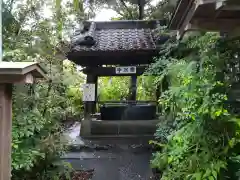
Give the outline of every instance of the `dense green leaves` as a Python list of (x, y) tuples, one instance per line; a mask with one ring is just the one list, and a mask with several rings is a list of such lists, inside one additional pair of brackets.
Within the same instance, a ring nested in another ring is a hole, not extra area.
[[(159, 75), (159, 82), (162, 82), (164, 78), (168, 80), (169, 88), (162, 95), (160, 102), (166, 119), (164, 123), (159, 124), (156, 136), (160, 142), (165, 143), (161, 151), (156, 153), (152, 162), (153, 166), (162, 171), (162, 179), (167, 180), (199, 179), (203, 180), (226, 179), (232, 179), (237, 178), (231, 167), (232, 162), (231, 157), (240, 152), (237, 148), (239, 141), (239, 123), (235, 119), (235, 114), (231, 113), (231, 109), (227, 108), (225, 104), (228, 99), (227, 92), (231, 89), (231, 83), (238, 83), (240, 82), (228, 77), (237, 77), (234, 71), (228, 69), (233, 67), (233, 61), (239, 63), (238, 56), (233, 56), (234, 49), (239, 49), (240, 47), (238, 40), (224, 40), (214, 34), (205, 34), (207, 35), (191, 38), (180, 44), (173, 44), (169, 42), (168, 47), (164, 54), (153, 64), (148, 72)], [(174, 48), (177, 46), (181, 47), (181, 50)], [(223, 75), (219, 78), (219, 72)], [(235, 43), (235, 47), (231, 46)]]
[[(128, 100), (130, 85), (130, 77), (105, 77), (99, 79), (98, 96), (98, 100), (101, 101), (105, 101)], [(156, 88), (155, 77), (149, 76), (139, 76), (137, 80), (137, 100), (156, 100)]]
[(63, 34), (70, 31), (65, 26), (76, 25), (76, 16), (72, 0), (64, 9), (59, 9), (60, 5), (60, 1), (21, 1), (15, 0), (13, 1), (5, 1), (3, 8), (4, 17), (3, 28), (4, 33), (3, 38), (3, 49), (4, 61), (34, 61), (38, 62), (46, 69), (49, 80), (44, 80), (32, 85), (15, 85), (13, 93), (13, 119), (12, 142), (12, 179), (21, 180), (25, 180), (34, 179), (38, 180), (43, 179), (56, 179), (56, 175), (60, 176), (64, 171), (55, 171), (55, 175), (50, 171), (56, 166), (52, 163), (59, 160), (59, 156), (64, 152), (65, 148), (64, 144), (60, 142), (60, 139), (62, 131), (61, 122), (70, 116), (77, 116), (79, 119), (82, 111), (81, 93), (75, 89), (79, 89), (84, 77), (76, 71), (76, 67), (71, 63), (63, 63), (63, 59), (65, 55), (65, 50), (58, 46), (60, 34), (62, 42), (66, 38)]

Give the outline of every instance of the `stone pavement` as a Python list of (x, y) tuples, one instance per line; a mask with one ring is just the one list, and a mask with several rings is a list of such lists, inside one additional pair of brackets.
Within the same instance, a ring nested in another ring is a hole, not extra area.
[[(121, 138), (116, 137), (116, 138), (111, 137), (102, 139), (103, 138), (95, 138), (86, 140), (79, 137), (78, 125), (77, 125), (64, 134), (72, 136), (68, 140), (73, 147), (71, 152), (68, 153), (61, 158), (71, 163), (74, 169), (79, 170), (85, 170), (94, 169), (94, 175), (92, 180), (150, 180), (152, 175), (151, 169), (149, 164), (151, 156), (151, 149), (148, 143), (149, 137)], [(74, 136), (74, 131), (76, 136)]]

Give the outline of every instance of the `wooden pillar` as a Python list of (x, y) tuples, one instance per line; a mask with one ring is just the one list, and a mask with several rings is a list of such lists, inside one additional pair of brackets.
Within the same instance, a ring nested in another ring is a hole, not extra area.
[(40, 66), (34, 62), (0, 62), (0, 180), (11, 180), (11, 143), (12, 121), (12, 84), (19, 83), (25, 83), (31, 84), (34, 82), (34, 78), (46, 78), (46, 71)]
[(89, 84), (95, 84), (95, 101), (86, 101), (84, 104), (84, 118), (81, 124), (81, 128), (80, 135), (83, 136), (90, 136), (91, 134), (91, 114), (94, 114), (96, 111), (97, 89), (97, 85), (98, 77), (96, 75), (88, 74), (87, 75), (87, 79), (86, 83)]
[(0, 180), (10, 180), (11, 178), (11, 141), (12, 121), (12, 84), (0, 84)]
[(96, 102), (97, 98), (96, 100), (97, 96), (97, 85), (98, 77), (94, 75), (89, 74), (87, 75), (87, 79), (86, 83), (89, 84), (95, 84), (95, 101), (91, 101), (85, 102), (85, 107), (84, 112), (86, 113), (83, 113), (87, 116), (96, 112)]
[(130, 95), (129, 100), (132, 101), (136, 101), (137, 95), (137, 75), (133, 75), (134, 76), (131, 76), (130, 91)]
[(161, 96), (161, 86), (159, 84), (156, 89), (156, 99), (157, 103), (158, 101)]
[(162, 92), (163, 92), (169, 89), (170, 84), (169, 83), (168, 78), (169, 77), (165, 76), (162, 82)]
[(94, 77), (95, 89), (95, 100), (93, 106), (93, 113), (96, 113), (97, 109), (98, 94), (98, 76), (96, 76)]

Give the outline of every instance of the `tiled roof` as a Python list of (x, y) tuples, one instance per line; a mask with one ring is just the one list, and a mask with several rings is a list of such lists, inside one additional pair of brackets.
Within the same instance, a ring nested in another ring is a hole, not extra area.
[(160, 22), (156, 21), (151, 21), (149, 24), (148, 21), (111, 21), (109, 22), (89, 22), (88, 27), (84, 27), (85, 31), (83, 30), (76, 32), (72, 39), (72, 50), (77, 51), (120, 51), (125, 50), (123, 51), (129, 50), (127, 51), (136, 50), (151, 50), (156, 49), (158, 39), (157, 36), (157, 29), (160, 25)]

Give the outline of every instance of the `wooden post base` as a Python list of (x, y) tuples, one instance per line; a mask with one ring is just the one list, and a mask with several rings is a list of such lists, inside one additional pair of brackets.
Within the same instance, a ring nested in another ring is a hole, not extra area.
[(12, 84), (0, 84), (0, 180), (10, 180), (11, 178), (11, 141), (12, 121)]
[(90, 136), (91, 134), (91, 122), (92, 124), (90, 117), (88, 118), (85, 117), (82, 121), (81, 123), (80, 136), (82, 137), (86, 136)]

